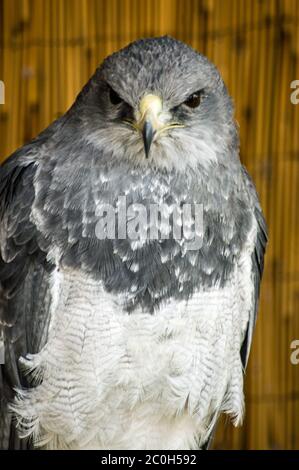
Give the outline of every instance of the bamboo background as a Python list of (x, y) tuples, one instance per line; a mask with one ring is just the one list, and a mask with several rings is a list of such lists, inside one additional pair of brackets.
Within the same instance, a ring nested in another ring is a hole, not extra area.
[(139, 37), (169, 34), (188, 43), (208, 56), (219, 68), (234, 100), (241, 134), (241, 157), (254, 179), (259, 192), (269, 227), (270, 236), (261, 296), (260, 311), (246, 382), (246, 414), (244, 426), (237, 430), (224, 418), (218, 429), (214, 448), (259, 449), (299, 448), (299, 367), (290, 363), (290, 341), (299, 338), (299, 262), (298, 244), (299, 222), (297, 206), (299, 191), (299, 105), (290, 104), (291, 81), (299, 78), (299, 0), (32, 0), (0, 0), (0, 78), (6, 85), (6, 104), (0, 106), (0, 154), (2, 160), (19, 146), (33, 137), (70, 106), (82, 86), (105, 56)]

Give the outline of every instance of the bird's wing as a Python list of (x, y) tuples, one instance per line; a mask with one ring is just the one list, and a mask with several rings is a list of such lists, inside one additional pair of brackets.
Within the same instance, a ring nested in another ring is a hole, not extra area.
[[(255, 228), (252, 232), (252, 242), (249, 238), (249, 250), (247, 255), (248, 261), (245, 256), (245, 262), (249, 262), (250, 268), (250, 278), (244, 280), (252, 287), (249, 290), (250, 294), (248, 307), (249, 313), (249, 317), (245, 336), (241, 350), (241, 358), (244, 369), (246, 368), (250, 351), (257, 315), (260, 286), (263, 271), (264, 261), (264, 255), (268, 237), (266, 224), (258, 199), (255, 187), (249, 175), (244, 167), (243, 168), (244, 181), (251, 201), (253, 212), (253, 216)], [(241, 268), (241, 276), (242, 274), (242, 266)]]
[(31, 207), (34, 199), (33, 181), (36, 168), (36, 163), (33, 157), (34, 149), (25, 148), (11, 156), (0, 169), (0, 241), (1, 245), (0, 260), (0, 325), (2, 340), (4, 344), (4, 362), (1, 366), (0, 381), (1, 402), (0, 421), (0, 448), (27, 448), (30, 444), (23, 439), (18, 438), (11, 414), (8, 409), (8, 405), (14, 394), (14, 387), (20, 388), (30, 385), (20, 371), (19, 357), (39, 350), (45, 341), (49, 317), (50, 296), (49, 283), (49, 267), (46, 261), (46, 256), (40, 249), (37, 242), (37, 231), (35, 226), (30, 220)]
[[(260, 286), (263, 269), (264, 256), (267, 240), (267, 227), (258, 199), (255, 187), (250, 177), (245, 168), (242, 168), (245, 188), (252, 210), (252, 224), (247, 236), (237, 267), (237, 282), (232, 292), (235, 299), (239, 299), (236, 303), (240, 318), (240, 325), (245, 321), (244, 327), (241, 325), (242, 336), (245, 337), (241, 343), (240, 355), (244, 372), (247, 364), (251, 346), (254, 329), (256, 323)], [(215, 424), (211, 426), (209, 435), (206, 440), (202, 445), (202, 449), (208, 449), (212, 443), (216, 428), (216, 424), (221, 411), (219, 410), (215, 412), (213, 421)]]

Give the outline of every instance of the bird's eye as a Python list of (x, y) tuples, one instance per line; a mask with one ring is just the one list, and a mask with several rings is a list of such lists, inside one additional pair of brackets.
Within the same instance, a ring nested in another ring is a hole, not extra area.
[(186, 105), (191, 108), (196, 108), (200, 105), (201, 101), (201, 99), (202, 91), (200, 90), (190, 95), (184, 103)]
[(109, 94), (111, 103), (114, 105), (120, 104), (123, 101), (121, 97), (110, 87)]

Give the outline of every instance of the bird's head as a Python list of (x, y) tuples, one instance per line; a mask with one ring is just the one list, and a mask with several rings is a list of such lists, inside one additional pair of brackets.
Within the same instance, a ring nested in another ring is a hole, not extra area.
[(150, 165), (160, 168), (184, 170), (188, 167), (205, 166), (237, 153), (238, 138), (233, 116), (233, 107), (225, 86), (217, 69), (208, 59), (185, 44), (169, 37), (162, 37), (140, 40), (109, 56), (99, 68), (77, 99), (84, 138), (102, 151), (109, 152), (112, 161), (125, 159), (136, 165)]

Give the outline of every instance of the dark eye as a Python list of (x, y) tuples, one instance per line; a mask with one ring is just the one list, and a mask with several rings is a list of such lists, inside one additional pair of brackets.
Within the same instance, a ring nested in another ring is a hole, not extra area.
[(184, 104), (191, 108), (195, 108), (199, 106), (201, 102), (201, 100), (202, 90), (201, 90), (194, 93), (188, 97)]
[(111, 103), (114, 105), (120, 104), (123, 101), (121, 97), (110, 87), (109, 94)]

